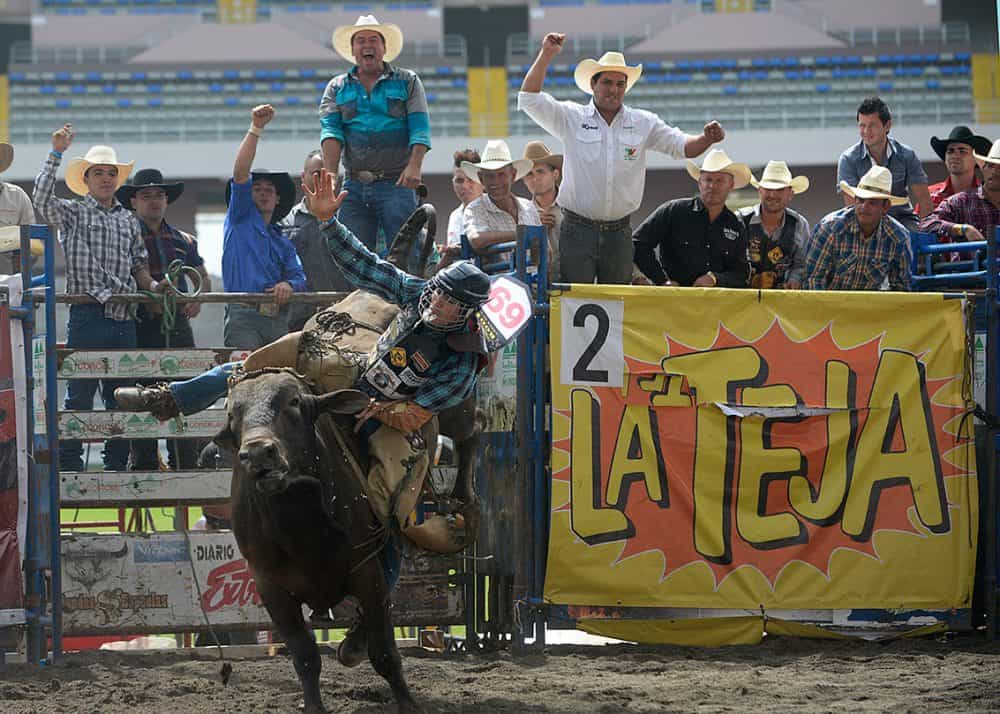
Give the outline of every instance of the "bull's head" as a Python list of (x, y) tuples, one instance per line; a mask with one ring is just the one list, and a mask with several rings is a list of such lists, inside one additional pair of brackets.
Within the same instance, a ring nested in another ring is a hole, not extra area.
[(213, 439), (219, 447), (234, 454), (243, 472), (252, 480), (259, 492), (266, 494), (279, 492), (287, 486), (290, 478), (316, 474), (318, 458), (314, 428), (316, 419), (323, 413), (352, 414), (359, 412), (369, 403), (369, 397), (356, 390), (344, 389), (315, 397), (303, 382), (290, 372), (264, 374), (243, 380), (234, 386), (229, 393), (227, 425)]

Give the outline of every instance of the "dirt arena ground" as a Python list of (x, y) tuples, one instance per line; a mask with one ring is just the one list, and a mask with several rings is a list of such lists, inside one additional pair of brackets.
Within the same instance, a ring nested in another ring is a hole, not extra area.
[[(415, 696), (427, 712), (605, 712), (821, 712), (1000, 711), (1000, 642), (987, 642), (977, 635), (944, 640), (903, 640), (883, 644), (772, 639), (759, 646), (712, 649), (666, 647), (558, 645), (539, 653), (515, 658), (506, 653), (446, 657), (414, 648), (403, 649), (404, 669)], [(68, 656), (58, 665), (40, 670), (12, 664), (0, 673), (0, 712), (13, 713), (131, 712), (179, 714), (269, 712), (295, 712), (301, 701), (299, 686), (288, 658), (234, 661), (234, 675), (226, 688), (218, 681), (219, 662), (170, 653), (136, 655), (94, 652)], [(325, 703), (331, 712), (366, 714), (395, 711), (388, 687), (366, 664), (348, 672), (326, 656), (321, 682)]]

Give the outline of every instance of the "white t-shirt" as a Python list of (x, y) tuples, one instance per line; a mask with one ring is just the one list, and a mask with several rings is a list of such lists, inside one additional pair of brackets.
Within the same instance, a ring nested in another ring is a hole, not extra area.
[(450, 215), (447, 228), (446, 245), (456, 245), (460, 244), (460, 240), (463, 228), (463, 221), (464, 205), (459, 205)]

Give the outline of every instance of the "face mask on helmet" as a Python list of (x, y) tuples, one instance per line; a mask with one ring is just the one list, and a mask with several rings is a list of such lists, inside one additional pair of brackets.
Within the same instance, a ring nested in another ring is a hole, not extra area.
[(471, 317), (477, 306), (469, 306), (457, 300), (446, 292), (440, 286), (430, 282), (420, 296), (419, 305), (420, 318), (423, 322), (434, 329), (447, 332), (462, 329)]

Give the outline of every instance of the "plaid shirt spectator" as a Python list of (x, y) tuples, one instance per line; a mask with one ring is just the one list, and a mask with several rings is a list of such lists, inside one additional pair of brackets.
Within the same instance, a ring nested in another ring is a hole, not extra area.
[[(328, 243), (331, 253), (346, 277), (356, 288), (369, 291), (401, 307), (417, 302), (427, 281), (405, 273), (368, 250), (346, 227), (334, 220), (334, 229)], [(461, 403), (471, 394), (475, 386), (479, 367), (479, 354), (472, 352), (452, 352), (447, 357), (434, 363), (428, 380), (419, 389), (412, 400), (429, 411), (437, 413)]]
[(130, 320), (134, 312), (126, 303), (107, 303), (109, 297), (115, 294), (136, 293), (138, 287), (131, 273), (148, 265), (148, 255), (142, 239), (139, 222), (132, 213), (116, 202), (111, 209), (103, 207), (90, 194), (77, 201), (55, 197), (56, 172), (61, 162), (60, 157), (50, 153), (35, 181), (33, 197), (37, 214), (49, 223), (60, 227), (59, 235), (66, 257), (67, 293), (86, 293), (103, 304), (105, 317), (118, 321)]
[[(148, 254), (149, 273), (156, 280), (163, 280), (166, 271), (174, 260), (179, 260), (186, 266), (193, 268), (201, 267), (205, 262), (199, 254), (197, 240), (191, 235), (171, 226), (164, 219), (157, 234), (154, 234), (145, 222), (140, 221), (142, 235)], [(182, 272), (177, 287), (182, 290), (187, 291), (187, 282)]]
[(887, 284), (889, 290), (910, 291), (911, 261), (908, 231), (890, 215), (885, 215), (873, 235), (866, 239), (856, 218), (854, 206), (850, 206), (827, 215), (816, 228), (810, 241), (806, 262), (806, 278), (804, 286), (806, 290), (858, 290), (875, 291), (884, 289)]
[[(943, 201), (956, 193), (953, 187), (950, 175), (945, 181), (933, 184), (928, 187), (929, 192), (931, 196), (932, 203), (935, 208), (940, 205)], [(982, 184), (977, 175), (973, 179), (973, 190), (977, 189)]]
[(986, 237), (992, 227), (1000, 225), (1000, 209), (988, 201), (983, 192), (983, 187), (979, 186), (976, 190), (956, 194), (946, 199), (929, 215), (921, 222), (921, 229), (938, 235), (941, 242), (951, 242), (951, 232), (956, 224), (970, 224)]

